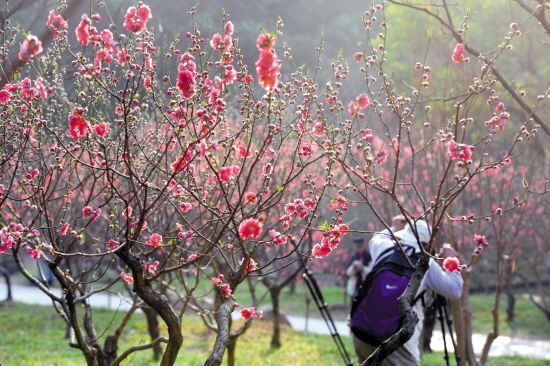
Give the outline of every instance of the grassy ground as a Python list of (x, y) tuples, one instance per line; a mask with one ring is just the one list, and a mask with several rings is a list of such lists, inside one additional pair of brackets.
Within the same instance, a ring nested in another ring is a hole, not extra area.
[[(511, 324), (507, 323), (505, 310), (506, 304), (506, 298), (502, 295), (499, 315), (499, 327), (500, 335), (511, 336), (521, 338), (550, 339), (550, 323), (541, 311), (534, 306), (525, 293), (516, 293), (515, 323)], [(471, 304), (473, 309), (472, 320), (474, 332), (487, 333), (492, 330), (493, 322), (491, 311), (494, 300), (494, 295), (475, 294), (471, 296)], [(285, 288), (281, 294), (281, 308), (285, 314), (305, 316), (307, 312), (307, 301), (310, 297), (309, 292), (304, 284), (300, 283), (296, 287), (295, 293), (290, 295), (289, 288)], [(346, 320), (348, 313), (349, 301), (343, 293), (341, 287), (333, 286), (321, 286), (323, 295), (335, 320)], [(252, 306), (252, 300), (247, 282), (240, 285), (235, 292), (236, 299), (244, 306)], [(270, 307), (270, 297), (264, 285), (259, 281), (256, 285), (256, 296), (261, 302), (260, 307)], [(213, 291), (209, 281), (202, 281), (194, 295), (212, 297)], [(309, 311), (309, 317), (320, 317), (314, 302), (310, 300)], [(14, 275), (14, 282), (25, 285), (29, 283), (20, 275)]]
[[(539, 309), (535, 307), (526, 295), (518, 292), (516, 295), (515, 320), (513, 324), (507, 323), (505, 310), (506, 306), (506, 296), (502, 296), (499, 314), (499, 323), (500, 335), (504, 335), (522, 338), (550, 339), (550, 323)], [(473, 310), (472, 323), (474, 332), (487, 333), (493, 328), (492, 309), (494, 302), (494, 295), (475, 294), (470, 299)], [(295, 294), (291, 295), (288, 289), (284, 289), (281, 296), (281, 307), (286, 314), (305, 316), (306, 312), (306, 299), (310, 296), (307, 288), (302, 284), (296, 286)], [(331, 312), (336, 320), (345, 320), (347, 316), (347, 307), (343, 305), (345, 300), (341, 287), (325, 286), (322, 291), (328, 306), (334, 308)], [(246, 304), (251, 303), (250, 294), (246, 287), (241, 286), (235, 293), (241, 303)], [(309, 311), (311, 317), (319, 317), (315, 304), (311, 301)], [(259, 283), (258, 288), (258, 298), (266, 291)], [(270, 299), (268, 294), (262, 304), (270, 307)]]
[[(64, 325), (52, 308), (19, 304), (13, 306), (0, 308), (0, 323), (3, 331), (0, 342), (0, 364), (4, 366), (19, 365), (31, 366), (46, 365), (58, 366), (81, 365), (85, 363), (79, 351), (69, 347), (67, 340), (63, 339)], [(236, 365), (279, 365), (308, 366), (312, 364), (325, 365), (341, 365), (341, 361), (330, 337), (317, 335), (307, 335), (285, 328), (282, 336), (283, 348), (275, 349), (269, 347), (271, 331), (269, 322), (255, 321), (253, 325), (237, 344)], [(203, 364), (214, 341), (214, 334), (204, 328), (199, 319), (185, 316), (183, 326), (184, 341), (177, 365), (193, 366)], [(130, 323), (121, 340), (120, 352), (130, 345), (147, 342), (145, 321), (141, 314), (137, 314)], [(489, 365), (507, 366), (526, 365), (550, 365), (549, 362), (511, 357), (498, 357), (490, 360)], [(107, 334), (102, 332), (112, 321), (120, 318), (120, 314), (105, 310), (95, 310), (94, 317), (98, 324), (98, 332), (102, 341)], [(137, 352), (124, 365), (140, 366), (157, 364), (152, 358), (151, 351)], [(422, 366), (444, 365), (442, 353), (435, 353), (423, 356)], [(348, 350), (353, 350), (350, 337), (343, 337)]]

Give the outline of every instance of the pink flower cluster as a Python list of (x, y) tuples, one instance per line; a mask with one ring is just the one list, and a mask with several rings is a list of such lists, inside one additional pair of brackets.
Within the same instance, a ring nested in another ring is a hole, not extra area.
[(502, 132), (507, 122), (511, 115), (507, 112), (503, 111), (504, 107), (504, 103), (499, 103), (496, 108), (496, 112), (501, 112), (498, 115), (495, 113), (489, 120), (484, 123), (488, 126), (494, 127), (493, 128), (491, 132), (494, 134), (497, 134), (497, 128)]
[(191, 98), (195, 94), (196, 76), (196, 65), (194, 61), (195, 57), (188, 53), (184, 53), (181, 58), (178, 67), (178, 72), (177, 85), (182, 94), (184, 98)]
[(78, 140), (82, 136), (86, 136), (90, 128), (89, 125), (89, 121), (84, 120), (83, 115), (85, 112), (79, 109), (74, 109), (69, 117), (68, 116), (69, 122), (69, 133), (71, 137)]
[(446, 258), (443, 262), (443, 267), (446, 271), (451, 272), (460, 271), (461, 269), (461, 265), (460, 267), (459, 261), (457, 257), (448, 257), (450, 258)]
[(455, 47), (454, 52), (453, 50), (452, 58), (453, 62), (457, 63), (458, 64), (462, 64), (463, 58), (464, 44), (462, 43), (458, 43)]
[[(357, 113), (357, 111), (365, 108), (370, 104), (370, 100), (367, 94), (365, 93), (361, 93), (356, 97), (355, 101), (351, 101), (348, 105), (348, 110), (351, 117), (355, 117)], [(360, 118), (361, 117), (365, 116), (362, 114), (360, 114)]]
[(255, 307), (251, 307), (247, 308), (243, 308), (240, 312), (241, 317), (245, 320), (249, 320), (250, 319), (255, 315), (256, 315), (256, 317), (261, 319), (263, 316), (263, 312), (261, 311), (256, 312)]
[(236, 165), (232, 166), (230, 166), (222, 167), (219, 172), (220, 180), (221, 182), (225, 182), (231, 179), (232, 176), (234, 176), (238, 175), (240, 171), (240, 167)]
[(91, 25), (91, 20), (86, 13), (82, 13), (81, 20), (75, 31), (77, 37), (77, 41), (83, 46), (85, 46), (89, 43), (90, 39), (90, 35), (94, 35), (97, 34), (97, 29)]
[(38, 259), (40, 256), (40, 251), (37, 249), (26, 248), (26, 252), (34, 259)]
[(251, 238), (255, 239), (259, 237), (263, 229), (263, 223), (258, 220), (253, 218), (249, 218), (241, 222), (238, 229), (240, 237), (244, 240)]
[(54, 10), (51, 10), (48, 18), (47, 25), (51, 32), (54, 39), (58, 39), (59, 36), (58, 31), (60, 29), (67, 29), (68, 27), (68, 22), (60, 15), (56, 15)]
[(212, 278), (212, 283), (218, 287), (223, 292), (225, 297), (227, 298), (231, 296), (232, 296), (232, 291), (229, 284), (225, 283), (223, 283), (223, 278), (225, 277), (221, 274), (217, 276), (219, 277)]
[(60, 234), (61, 236), (65, 236), (67, 233), (70, 226), (70, 223), (68, 222), (66, 223), (62, 226), (60, 230)]
[(0, 253), (1, 253), (12, 248), (16, 234), (16, 233), (11, 232), (7, 227), (3, 227), (0, 231)]
[[(244, 270), (246, 272), (252, 271), (257, 269), (258, 267), (257, 262), (255, 262), (255, 260), (251, 258), (249, 258), (248, 263)], [(244, 261), (244, 257), (239, 264), (242, 265)]]
[(481, 254), (484, 248), (487, 248), (489, 244), (485, 236), (476, 234), (474, 234), (474, 240), (477, 245), (477, 246), (474, 250), (474, 254), (477, 255)]
[(147, 21), (151, 16), (151, 11), (149, 6), (141, 4), (137, 10), (135, 6), (128, 7), (125, 17), (125, 20), (123, 26), (125, 29), (129, 30), (135, 34), (139, 34), (145, 29)]
[(475, 147), (470, 145), (457, 143), (456, 141), (452, 140), (451, 140), (448, 145), (450, 154), (452, 159), (459, 159), (464, 161), (468, 161), (471, 159), (472, 153), (475, 149)]
[(39, 54), (43, 51), (42, 42), (35, 36), (29, 33), (20, 48), (18, 56), (21, 61), (26, 62), (30, 61), (31, 58)]
[(101, 213), (101, 209), (99, 208), (96, 209), (95, 212), (91, 206), (85, 206), (82, 211), (83, 216), (87, 218), (90, 218), (90, 216), (92, 220), (96, 220), (99, 216)]
[(260, 50), (260, 56), (256, 64), (256, 70), (259, 77), (259, 82), (262, 87), (267, 90), (275, 88), (278, 84), (280, 76), (280, 66), (281, 62), (278, 58), (273, 47), (275, 43), (275, 37), (272, 35), (267, 33), (263, 33), (258, 36), (256, 44), (258, 49)]
[(159, 247), (163, 244), (162, 243), (163, 239), (161, 235), (157, 233), (153, 233), (150, 238), (148, 242), (149, 246), (154, 248)]
[(127, 273), (121, 272), (120, 275), (121, 278), (129, 284), (132, 285), (134, 281), (134, 278), (132, 276), (125, 274)]
[(229, 51), (233, 45), (232, 34), (233, 36), (234, 27), (232, 22), (228, 21), (224, 29), (224, 36), (218, 33), (214, 34), (210, 42), (211, 48), (224, 51)]
[(159, 266), (159, 262), (158, 260), (151, 264), (145, 264), (144, 266), (144, 270), (149, 272), (151, 274), (155, 274), (157, 270), (158, 264)]
[(341, 241), (343, 236), (349, 232), (349, 228), (347, 224), (340, 224), (339, 226), (335, 226), (331, 227), (329, 231), (323, 234), (324, 236), (321, 242), (314, 245), (312, 251), (312, 255), (318, 258), (322, 258), (326, 256), (331, 253), (333, 249), (334, 249), (339, 245)]
[[(275, 246), (286, 244), (289, 237), (286, 235), (282, 234), (279, 232), (275, 230), (270, 230), (269, 233), (273, 241), (272, 241)], [(267, 243), (267, 246), (270, 246), (271, 244), (272, 243)]]

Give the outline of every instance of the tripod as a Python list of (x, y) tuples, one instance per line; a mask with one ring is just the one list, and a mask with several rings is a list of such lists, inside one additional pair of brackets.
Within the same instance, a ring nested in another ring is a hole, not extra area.
[(312, 273), (307, 267), (306, 261), (302, 258), (300, 258), (302, 264), (304, 268), (303, 278), (324, 320), (336, 345), (340, 355), (342, 358), (346, 366), (353, 366), (353, 364), (348, 353), (338, 332), (323, 296), (318, 284)]
[(449, 357), (446, 338), (445, 335), (445, 326), (446, 324), (451, 339), (457, 365), (460, 365), (460, 355), (456, 352), (457, 346), (455, 341), (454, 334), (452, 324), (452, 319), (449, 315), (449, 308), (450, 306), (447, 299), (441, 295), (437, 294), (435, 298), (435, 304), (437, 315), (441, 325), (441, 329), (443, 337), (444, 351), (444, 357), (447, 366), (450, 365), (449, 361)]

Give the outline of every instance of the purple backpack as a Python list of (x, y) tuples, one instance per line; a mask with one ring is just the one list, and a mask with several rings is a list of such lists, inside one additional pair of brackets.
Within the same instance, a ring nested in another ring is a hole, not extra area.
[[(410, 266), (397, 246), (385, 250), (379, 257), (379, 260), (363, 282), (352, 302), (351, 319), (351, 329), (354, 335), (361, 340), (373, 346), (378, 346), (398, 331), (402, 323), (401, 314), (398, 307), (397, 298), (403, 294), (410, 280), (413, 270)], [(416, 264), (422, 253), (416, 253), (412, 247), (404, 247), (411, 263)], [(415, 300), (413, 304), (422, 296), (421, 293)]]

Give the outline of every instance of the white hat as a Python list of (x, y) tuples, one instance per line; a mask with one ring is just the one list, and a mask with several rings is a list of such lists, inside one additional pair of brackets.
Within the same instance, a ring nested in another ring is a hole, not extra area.
[(413, 231), (413, 228), (415, 229), (419, 239), (421, 243), (428, 243), (430, 239), (431, 235), (431, 230), (430, 226), (426, 222), (422, 220), (412, 222), (413, 227), (412, 229), (410, 225), (406, 225), (404, 229), (394, 234), (408, 245), (414, 245), (418, 243)]

